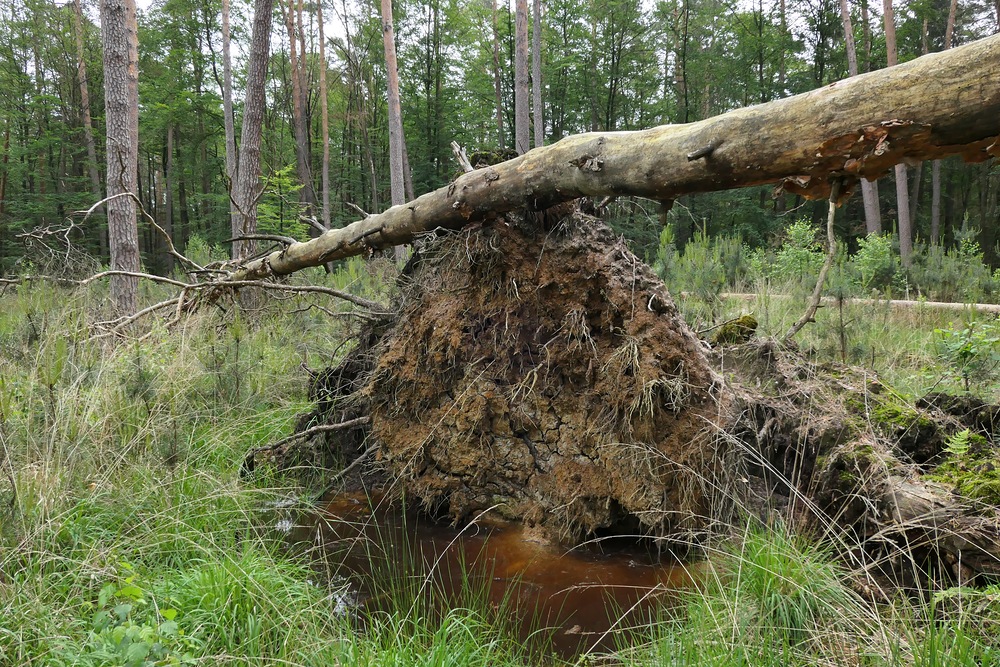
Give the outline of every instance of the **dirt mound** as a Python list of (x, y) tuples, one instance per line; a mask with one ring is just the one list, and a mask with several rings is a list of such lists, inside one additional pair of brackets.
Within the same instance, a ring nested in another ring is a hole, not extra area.
[[(434, 514), (458, 520), (486, 510), (538, 526), (551, 538), (570, 540), (605, 532), (683, 537), (704, 529), (710, 519), (727, 515), (719, 489), (728, 488), (730, 450), (722, 434), (729, 427), (731, 408), (721, 377), (709, 366), (703, 345), (687, 328), (660, 280), (601, 221), (578, 212), (553, 224), (509, 216), (471, 232), (454, 233), (423, 245), (407, 268), (399, 317), (359, 347), (340, 368), (330, 371), (320, 395), (328, 400), (347, 395), (365, 404), (382, 465)], [(368, 360), (363, 386), (359, 386), (359, 359)]]

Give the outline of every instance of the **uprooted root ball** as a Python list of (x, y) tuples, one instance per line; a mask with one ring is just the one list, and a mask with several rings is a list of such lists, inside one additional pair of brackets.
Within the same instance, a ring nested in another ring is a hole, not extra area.
[(577, 213), (549, 228), (511, 216), (471, 232), (456, 233), (425, 244), (408, 268), (399, 318), (364, 353), (371, 363), (364, 386), (355, 394), (366, 402), (381, 460), (393, 478), (403, 480), (408, 493), (435, 514), (458, 519), (486, 510), (541, 527), (550, 537), (567, 540), (604, 532), (627, 532), (687, 538), (724, 514), (726, 476), (734, 472), (725, 438), (720, 436), (730, 417), (728, 392), (707, 361), (702, 345), (684, 324), (661, 281), (599, 220)]

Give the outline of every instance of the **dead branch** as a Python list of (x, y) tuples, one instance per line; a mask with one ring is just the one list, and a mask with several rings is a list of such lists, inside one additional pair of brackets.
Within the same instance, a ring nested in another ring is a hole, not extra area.
[(808, 306), (805, 312), (799, 320), (793, 324), (782, 340), (785, 344), (808, 323), (813, 322), (822, 298), (822, 293), (827, 275), (833, 263), (836, 253), (836, 239), (834, 231), (834, 224), (838, 198), (840, 193), (841, 184), (838, 179), (831, 186), (827, 224), (827, 253)]
[(318, 434), (344, 430), (367, 424), (371, 419), (367, 416), (362, 416), (357, 418), (333, 424), (323, 424), (311, 427), (302, 431), (293, 434), (274, 443), (267, 445), (254, 448), (246, 456), (251, 457), (261, 452), (275, 450), (296, 441), (306, 439)]

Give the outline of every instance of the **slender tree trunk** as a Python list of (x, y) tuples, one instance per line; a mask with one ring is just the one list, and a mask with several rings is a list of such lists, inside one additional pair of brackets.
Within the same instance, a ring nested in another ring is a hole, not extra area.
[(950, 48), (953, 42), (953, 37), (957, 8), (957, 0), (951, 0), (949, 8), (949, 13), (947, 21), (944, 42), (944, 49)]
[(784, 96), (787, 77), (786, 48), (786, 41), (788, 34), (787, 19), (786, 0), (780, 0), (779, 7), (780, 16), (779, 19), (780, 41), (778, 82), (779, 92), (779, 96)]
[(8, 170), (10, 149), (11, 122), (6, 119), (5, 126), (3, 152), (2, 158), (0, 158), (0, 225), (5, 211), (6, 192), (9, 174)]
[(868, 6), (868, 0), (861, 0), (862, 33), (863, 39), (863, 45), (865, 57), (863, 71), (867, 72), (871, 71), (872, 50), (872, 37)]
[[(134, 0), (102, 0), (100, 7), (103, 49), (108, 176), (107, 189), (109, 198), (126, 193), (137, 195), (138, 123), (138, 66), (136, 10)], [(138, 272), (140, 268), (139, 245), (135, 201), (129, 196), (118, 196), (108, 202), (107, 209), (111, 269), (119, 271)], [(110, 284), (111, 299), (120, 314), (130, 314), (136, 312), (138, 295), (138, 279), (130, 276), (117, 275), (112, 277)]]
[(932, 163), (932, 190), (931, 213), (931, 221), (930, 240), (932, 244), (938, 244), (941, 240), (940, 236), (941, 208), (941, 160), (934, 160)]
[[(259, 190), (262, 128), (265, 110), (265, 81), (270, 52), (271, 20), (274, 0), (255, 0), (254, 16), (246, 90), (238, 167), (238, 182), (233, 198), (239, 219), (238, 235), (255, 234), (257, 227), (257, 201)], [(245, 259), (255, 253), (256, 244), (252, 240), (233, 243), (233, 255), (235, 259)]]
[[(938, 243), (940, 239), (941, 199), (941, 167), (940, 160), (935, 160), (932, 165), (932, 190), (931, 213), (931, 243)], [(944, 51), (951, 47), (957, 8), (957, 0), (951, 0), (945, 34)]]
[[(404, 155), (405, 149), (400, 100), (398, 71), (394, 38), (392, 0), (381, 0), (381, 9), (383, 25), (383, 42), (387, 71), (389, 143), (391, 202), (392, 206), (401, 205), (406, 202), (404, 176)], [(398, 262), (405, 258), (405, 248), (398, 245), (395, 249), (395, 257)]]
[[(164, 155), (164, 220), (163, 224), (164, 230), (176, 243), (180, 243), (181, 239), (175, 238), (173, 226), (173, 194), (174, 144), (174, 128), (173, 123), (168, 123), (167, 129), (166, 144)], [(172, 272), (174, 257), (166, 252), (165, 265), (168, 274)]]
[[(85, 60), (83, 27), (80, 0), (74, 0), (74, 27), (77, 56), (77, 74), (81, 98), (81, 111), (88, 162), (87, 167), (90, 181), (91, 195), (96, 203), (103, 198), (96, 150), (96, 146), (91, 113)], [(102, 225), (98, 231), (99, 251), (102, 258), (106, 257), (108, 253), (107, 231)], [(103, 206), (98, 210), (103, 212)]]
[[(899, 237), (900, 257), (904, 266), (909, 266), (912, 249), (912, 230), (910, 214), (907, 169), (906, 164), (896, 164), (895, 169), (895, 176), (897, 199), (898, 233)], [(894, 15), (892, 0), (883, 0), (883, 15), (886, 35), (887, 63), (890, 68), (898, 64)]]
[[(881, 223), (878, 196), (874, 183), (863, 179), (861, 183), (861, 187), (866, 226), (867, 234), (881, 233)], [(848, 0), (840, 0), (840, 6), (841, 16), (844, 28), (846, 49), (850, 76), (857, 76), (859, 72), (856, 45)]]
[(230, 203), (228, 207), (230, 214), (231, 235), (236, 238), (240, 233), (240, 217), (232, 203), (232, 196), (235, 190), (238, 179), (238, 163), (235, 133), (235, 124), (232, 94), (232, 69), (230, 48), (231, 44), (230, 33), (230, 0), (222, 0), (222, 48), (223, 70), (223, 103), (226, 161), (226, 174), (228, 181), (228, 189), (230, 196)]
[(530, 150), (529, 82), (528, 47), (528, 19), (527, 0), (516, 0), (515, 8), (515, 81), (514, 94), (515, 116), (515, 149), (520, 155)]
[(329, 195), (329, 163), (330, 159), (329, 138), (329, 126), (327, 76), (327, 63), (325, 49), (325, 43), (324, 22), (321, 1), (317, 5), (317, 16), (319, 35), (319, 89), (321, 109), (321, 129), (322, 151), (321, 177), (322, 197), (322, 225), (329, 230), (331, 223)]
[(533, 102), (534, 144), (536, 148), (544, 145), (544, 128), (542, 98), (541, 42), (541, 0), (533, 0), (533, 23), (532, 46), (532, 82)]
[(497, 146), (498, 150), (503, 149), (505, 144), (502, 99), (502, 90), (501, 75), (499, 57), (500, 48), (497, 13), (497, 0), (492, 0), (493, 55), (493, 64), (494, 86), (496, 111), (497, 133)]
[(306, 103), (304, 68), (305, 53), (297, 54), (296, 17), (295, 0), (289, 0), (288, 6), (283, 8), (289, 40), (289, 53), (291, 69), (293, 108), (293, 122), (296, 146), (297, 174), (302, 187), (299, 192), (299, 200), (305, 210), (306, 215), (314, 215), (316, 202), (309, 156), (309, 139)]

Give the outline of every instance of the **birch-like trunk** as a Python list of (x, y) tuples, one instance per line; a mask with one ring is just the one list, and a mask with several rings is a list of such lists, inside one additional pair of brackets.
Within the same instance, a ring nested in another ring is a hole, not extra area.
[(309, 141), (304, 70), (305, 53), (298, 53), (297, 40), (295, 0), (289, 0), (287, 7), (282, 7), (285, 17), (286, 27), (289, 38), (289, 54), (291, 69), (293, 108), (293, 124), (296, 147), (297, 176), (302, 186), (299, 192), (299, 200), (303, 207), (306, 215), (314, 215), (316, 201), (309, 155)]
[[(895, 166), (895, 179), (897, 198), (897, 211), (899, 244), (901, 261), (904, 266), (909, 266), (913, 239), (910, 213), (907, 168), (905, 164), (900, 163)], [(895, 26), (892, 0), (883, 0), (885, 33), (886, 37), (887, 59), (888, 66), (892, 67), (898, 64)]]
[(493, 66), (494, 84), (497, 130), (498, 134), (497, 149), (500, 150), (504, 148), (504, 127), (502, 103), (502, 89), (499, 59), (499, 37), (497, 17), (497, 0), (492, 0), (493, 53)]
[[(387, 70), (389, 141), (389, 157), (391, 200), (393, 207), (405, 203), (404, 163), (404, 140), (401, 111), (398, 71), (394, 38), (392, 0), (381, 0), (381, 9), (383, 25), (383, 43)], [(405, 258), (405, 249), (400, 246), (395, 248), (395, 257), (398, 262)]]
[[(931, 243), (935, 244), (940, 242), (941, 198), (941, 167), (940, 160), (935, 160), (932, 165), (932, 190), (931, 213)], [(951, 47), (957, 8), (957, 0), (951, 0), (945, 34), (944, 51)], [(1000, 13), (997, 20), (1000, 21)]]
[[(875, 184), (870, 181), (862, 180), (861, 187), (866, 226), (866, 233), (871, 234), (881, 234), (881, 221), (878, 194)], [(859, 72), (856, 44), (854, 37), (854, 30), (848, 0), (840, 0), (840, 7), (845, 36), (845, 45), (847, 53), (850, 77), (857, 76)]]

